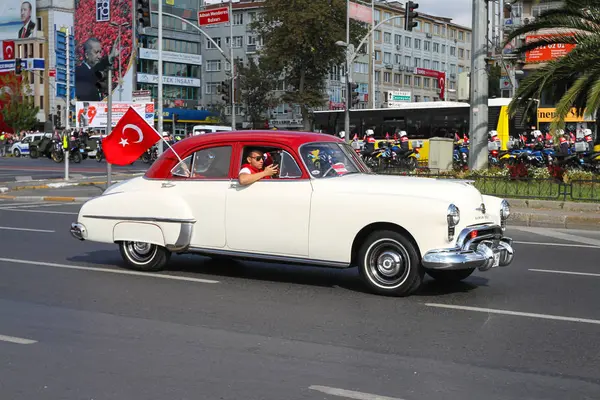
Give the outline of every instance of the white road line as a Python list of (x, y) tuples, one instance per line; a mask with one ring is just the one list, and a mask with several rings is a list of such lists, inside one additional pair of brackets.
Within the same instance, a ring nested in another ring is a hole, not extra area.
[(600, 273), (591, 273), (575, 272), (567, 271), (555, 270), (535, 269), (529, 269), (529, 271), (536, 272), (548, 273), (561, 274), (572, 275), (583, 276), (587, 276), (600, 277)]
[(10, 336), (0, 335), (0, 341), (8, 342), (18, 344), (24, 344), (24, 345), (37, 343), (37, 341), (23, 338), (15, 337)]
[(343, 397), (351, 399), (366, 400), (403, 400), (399, 398), (395, 398), (360, 392), (330, 387), (327, 386), (311, 385), (309, 389), (335, 396)]
[(585, 248), (589, 248), (600, 249), (600, 246), (593, 245), (579, 244), (554, 243), (535, 242), (521, 241), (513, 241), (514, 244), (535, 245), (546, 246), (567, 247)]
[(74, 212), (53, 211), (39, 210), (20, 209), (16, 208), (1, 208), (0, 206), (0, 211), (8, 211), (25, 212), (36, 213), (53, 214), (74, 215), (78, 215), (78, 213)]
[(0, 207), (13, 207), (27, 205), (40, 205), (45, 203), (43, 202), (38, 201), (34, 202), (22, 201), (20, 202), (14, 202), (12, 203), (8, 202), (7, 204), (2, 202), (0, 202)]
[(25, 228), (9, 227), (0, 226), (0, 230), (4, 230), (23, 231), (33, 232), (48, 233), (54, 233), (57, 231), (53, 230), (33, 229), (29, 228)]
[[(83, 203), (79, 202), (70, 202), (66, 203), (60, 202), (53, 203), (44, 203), (29, 205), (18, 206), (14, 205), (6, 208), (11, 209), (18, 209), (29, 208), (48, 207), (66, 206), (75, 205), (80, 205)], [(0, 209), (4, 208), (4, 206), (0, 205)]]
[(425, 306), (432, 307), (450, 309), (485, 313), (492, 314), (497, 314), (535, 318), (552, 320), (583, 323), (600, 325), (600, 320), (589, 319), (569, 317), (545, 314), (530, 313), (506, 310), (495, 309), (463, 306), (434, 303), (425, 303)]
[(118, 270), (106, 268), (91, 267), (87, 267), (72, 265), (35, 261), (7, 258), (0, 258), (0, 262), (32, 265), (39, 266), (44, 266), (56, 268), (71, 269), (76, 270), (108, 273), (146, 277), (151, 277), (169, 280), (173, 280), (212, 284), (219, 283), (219, 281), (177, 276), (154, 273), (148, 273), (125, 270)]

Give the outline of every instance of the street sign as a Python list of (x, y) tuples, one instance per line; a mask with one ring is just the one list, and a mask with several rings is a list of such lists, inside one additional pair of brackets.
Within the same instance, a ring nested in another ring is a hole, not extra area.
[(389, 101), (390, 102), (411, 102), (412, 97), (410, 91), (392, 91), (394, 92), (390, 92)]
[(213, 25), (222, 23), (229, 22), (229, 7), (221, 7), (202, 11), (198, 11), (198, 24), (201, 26)]
[(50, 69), (48, 72), (48, 77), (54, 77), (55, 79), (56, 75), (56, 69)]

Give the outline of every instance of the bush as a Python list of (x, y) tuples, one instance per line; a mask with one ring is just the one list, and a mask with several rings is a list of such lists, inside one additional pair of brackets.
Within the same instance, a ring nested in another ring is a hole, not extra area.
[(596, 174), (595, 176), (593, 172), (589, 171), (573, 170), (569, 170), (564, 173), (563, 180), (566, 184), (567, 183), (574, 181), (583, 180), (587, 181), (595, 179), (597, 179)]

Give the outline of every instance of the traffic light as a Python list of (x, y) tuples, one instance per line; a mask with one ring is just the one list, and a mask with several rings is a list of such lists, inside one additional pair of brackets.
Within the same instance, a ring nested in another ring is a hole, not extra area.
[(222, 99), (226, 104), (230, 102), (231, 100), (231, 87), (229, 83), (230, 82), (224, 81), (220, 83), (219, 90), (221, 94), (222, 92)]
[(21, 62), (21, 58), (15, 58), (15, 74), (17, 75), (21, 75), (22, 69)]
[(137, 0), (138, 2), (137, 10), (138, 16), (138, 21), (142, 27), (151, 27), (150, 6), (150, 0)]
[(350, 86), (351, 100), (351, 104), (354, 106), (358, 104), (360, 102), (358, 89), (359, 85), (356, 83), (351, 83)]
[(419, 15), (417, 12), (413, 11), (419, 7), (418, 3), (411, 1), (405, 2), (405, 30), (412, 31), (414, 27), (418, 26), (418, 24), (415, 20)]

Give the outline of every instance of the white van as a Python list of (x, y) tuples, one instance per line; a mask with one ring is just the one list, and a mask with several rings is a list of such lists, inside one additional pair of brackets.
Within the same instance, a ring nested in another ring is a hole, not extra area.
[(197, 125), (193, 127), (193, 136), (195, 136), (201, 134), (210, 133), (221, 132), (232, 131), (232, 128), (228, 126), (203, 125), (202, 125)]

